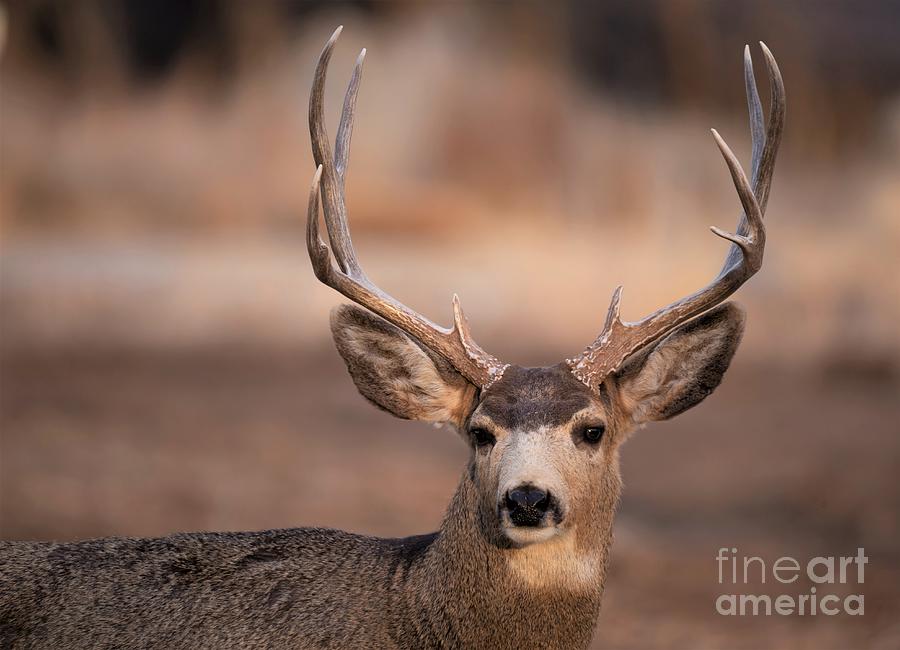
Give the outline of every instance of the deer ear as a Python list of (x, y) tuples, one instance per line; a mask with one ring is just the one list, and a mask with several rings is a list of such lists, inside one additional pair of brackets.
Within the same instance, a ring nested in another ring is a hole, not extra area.
[(648, 349), (631, 356), (617, 374), (616, 379), (625, 412), (630, 414), (632, 421), (636, 424), (669, 419), (700, 403), (718, 386), (738, 346), (744, 329), (745, 317), (743, 310), (734, 303), (725, 303), (685, 324)]
[(372, 403), (400, 418), (440, 423), (449, 422), (459, 426), (468, 415), (475, 398), (476, 388), (450, 365), (446, 360), (430, 352), (394, 325), (364, 309), (353, 305), (341, 305), (331, 312), (331, 328), (335, 343), (359, 392)]

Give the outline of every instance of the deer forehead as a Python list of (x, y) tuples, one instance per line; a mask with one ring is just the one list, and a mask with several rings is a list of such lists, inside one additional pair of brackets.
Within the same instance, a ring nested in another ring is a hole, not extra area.
[(499, 381), (486, 390), (472, 417), (473, 423), (487, 418), (497, 427), (509, 431), (560, 427), (573, 419), (577, 414), (599, 404), (589, 389), (575, 378), (565, 364), (542, 368), (525, 368), (517, 366), (510, 366)]

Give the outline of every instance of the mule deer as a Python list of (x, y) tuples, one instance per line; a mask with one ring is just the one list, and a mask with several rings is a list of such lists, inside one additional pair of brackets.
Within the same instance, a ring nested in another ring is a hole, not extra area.
[[(313, 528), (253, 532), (177, 534), (158, 539), (105, 539), (73, 543), (2, 543), (0, 558), (0, 640), (8, 648), (185, 648), (218, 647), (313, 648), (584, 648), (589, 644), (600, 607), (620, 486), (618, 448), (635, 426), (672, 417), (699, 403), (718, 386), (741, 338), (745, 315), (736, 305), (724, 301), (761, 267), (765, 242), (763, 218), (784, 120), (785, 103), (782, 79), (771, 53), (762, 45), (771, 87), (770, 117), (765, 125), (748, 48), (743, 60), (753, 144), (751, 181), (723, 140), (713, 131), (744, 209), (735, 234), (712, 230), (731, 244), (720, 272), (708, 286), (633, 323), (619, 319), (621, 288), (615, 290), (601, 334), (580, 355), (548, 368), (527, 368), (503, 363), (475, 344), (457, 298), (453, 298), (454, 327), (441, 328), (381, 291), (362, 270), (351, 242), (343, 187), (364, 50), (352, 75), (332, 153), (324, 124), (323, 91), (327, 67), (340, 27), (327, 43), (317, 64), (308, 116), (316, 170), (308, 202), (307, 245), (316, 277), (360, 306), (338, 306), (330, 320), (335, 342), (360, 393), (397, 417), (453, 425), (470, 448), (470, 458), (438, 532), (401, 539), (381, 539)], [(330, 247), (319, 236), (320, 196)]]

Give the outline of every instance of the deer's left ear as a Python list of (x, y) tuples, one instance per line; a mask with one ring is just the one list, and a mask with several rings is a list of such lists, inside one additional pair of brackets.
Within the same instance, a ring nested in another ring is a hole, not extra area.
[(690, 321), (670, 334), (653, 346), (632, 356), (616, 374), (618, 390), (624, 410), (635, 424), (668, 419), (698, 404), (718, 386), (739, 344), (744, 328), (745, 316), (743, 310), (734, 303), (726, 303)]

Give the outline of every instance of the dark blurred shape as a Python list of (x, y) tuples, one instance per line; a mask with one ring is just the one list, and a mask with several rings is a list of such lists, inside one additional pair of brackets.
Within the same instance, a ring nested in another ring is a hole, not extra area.
[[(664, 98), (666, 73), (663, 26), (657, 18), (659, 10), (655, 2), (619, 0), (602, 3), (585, 0), (571, 0), (570, 7), (573, 59), (574, 66), (589, 82), (602, 88), (625, 94), (637, 100), (657, 102)], [(640, 48), (632, 48), (632, 43), (641, 43)]]
[(123, 42), (128, 53), (131, 66), (138, 75), (151, 80), (160, 78), (166, 74), (191, 41), (198, 41), (214, 54), (216, 59), (224, 61), (229, 48), (227, 32), (224, 23), (223, 3), (217, 0), (157, 0), (150, 2), (143, 0), (122, 0), (117, 3), (124, 26)]
[[(806, 119), (793, 125), (792, 138), (814, 148), (816, 154), (831, 155), (872, 135), (881, 106), (900, 87), (900, 43), (895, 30), (900, 21), (900, 4), (875, 0), (816, 2), (811, 0), (783, 3), (736, 0), (729, 2), (633, 0), (568, 0), (569, 43), (575, 68), (589, 84), (633, 101), (652, 105), (733, 107), (743, 101), (738, 86), (721, 82), (728, 77), (743, 44), (764, 40), (776, 53), (791, 87), (792, 110)], [(291, 29), (319, 13), (335, 10), (335, 4), (326, 0), (261, 1), (247, 4), (225, 0), (96, 0), (80, 3), (47, 1), (11, 3), (11, 30), (26, 32), (14, 40), (39, 59), (50, 62), (65, 75), (85, 76), (84, 68), (97, 64), (83, 53), (98, 48), (97, 41), (109, 41), (100, 51), (126, 61), (131, 77), (144, 82), (160, 82), (189, 54), (205, 63), (215, 83), (230, 81), (243, 51), (251, 54), (291, 38)], [(386, 15), (406, 7), (406, 3), (356, 0), (337, 3), (340, 10)], [(491, 7), (468, 7), (489, 19), (504, 8), (490, 3)]]
[(62, 41), (59, 10), (57, 6), (50, 3), (36, 5), (30, 18), (32, 31), (36, 40), (39, 50), (47, 56), (53, 58), (57, 58), (63, 56)]
[[(78, 4), (60, 0), (39, 0), (35, 2), (11, 2), (13, 29), (18, 31), (22, 48), (67, 75), (73, 66), (91, 64), (79, 55), (88, 47), (84, 40), (101, 38), (111, 42), (113, 51), (125, 61), (132, 77), (138, 82), (155, 83), (164, 80), (189, 53), (207, 62), (212, 73), (220, 81), (226, 80), (233, 71), (239, 42), (244, 38), (241, 24), (248, 15), (264, 16), (271, 25), (291, 26), (335, 4), (326, 0), (263, 0), (249, 4), (224, 0), (87, 0)], [(372, 11), (380, 4), (371, 0), (350, 0), (340, 3), (342, 7)], [(85, 21), (100, 27), (100, 31), (83, 29)]]
[(791, 123), (792, 136), (827, 150), (843, 147), (871, 134), (878, 121), (874, 118), (883, 103), (893, 97), (900, 85), (900, 39), (896, 33), (900, 20), (900, 3), (875, 0), (820, 2), (809, 0), (780, 3), (739, 0), (712, 3), (701, 0), (615, 0), (608, 2), (569, 0), (569, 11), (574, 65), (590, 84), (645, 103), (685, 106), (714, 103), (730, 107), (742, 101), (737, 85), (725, 83), (743, 44), (763, 40), (775, 51), (791, 88), (791, 113), (805, 115), (802, 123)]

